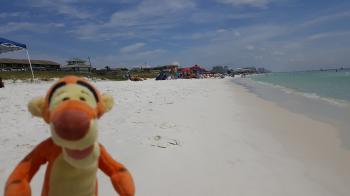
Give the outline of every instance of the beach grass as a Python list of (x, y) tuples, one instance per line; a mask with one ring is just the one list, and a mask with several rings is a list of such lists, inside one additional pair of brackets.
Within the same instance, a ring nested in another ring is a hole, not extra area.
[[(79, 73), (66, 72), (48, 71), (41, 71), (39, 72), (35, 72), (35, 78), (42, 79), (46, 79), (62, 77), (68, 75), (75, 75), (84, 76), (87, 74)], [(14, 79), (21, 79), (23, 80), (32, 78), (31, 72), (29, 71), (8, 71), (4, 72), (0, 72), (0, 77), (5, 80)]]
[[(54, 71), (37, 71), (39, 72), (34, 72), (35, 78), (41, 80), (49, 80), (53, 78), (60, 78), (69, 75), (74, 75), (82, 77), (105, 80), (114, 80), (118, 81), (128, 79), (118, 74), (101, 74), (90, 72), (91, 73), (74, 72)], [(4, 72), (0, 72), (0, 77), (4, 80), (29, 80), (33, 77), (32, 76), (30, 71), (8, 71)]]
[[(69, 75), (73, 75), (95, 79), (120, 81), (128, 79), (126, 75), (122, 73), (108, 72), (83, 72), (61, 71), (36, 71), (35, 73), (34, 71), (35, 78), (41, 80), (49, 80), (55, 78), (60, 78)], [(0, 77), (4, 80), (29, 80), (33, 77), (32, 76), (30, 71), (0, 71)], [(136, 71), (138, 72), (130, 72), (131, 77), (132, 76), (137, 76), (143, 78), (155, 78), (158, 74), (158, 72)]]
[(130, 73), (131, 76), (137, 76), (143, 78), (154, 78), (158, 76), (159, 75), (159, 71), (155, 70), (131, 70)]

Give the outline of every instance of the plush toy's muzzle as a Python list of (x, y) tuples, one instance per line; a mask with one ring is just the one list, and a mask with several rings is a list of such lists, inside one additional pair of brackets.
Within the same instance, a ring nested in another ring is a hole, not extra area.
[(90, 126), (90, 122), (94, 116), (93, 113), (93, 109), (86, 104), (77, 101), (71, 100), (73, 101), (68, 101), (64, 102), (52, 113), (52, 117), (51, 122), (53, 123), (54, 129), (59, 137), (63, 139), (71, 141), (78, 140), (82, 138), (86, 135), (89, 130)]
[[(63, 149), (65, 153), (65, 159), (73, 159), (68, 162), (72, 163), (74, 159), (75, 160), (82, 160), (88, 157), (93, 151), (94, 146), (96, 147), (95, 143), (97, 140), (97, 131), (96, 126), (97, 114), (96, 110), (95, 110), (86, 103), (78, 100), (69, 99), (62, 102), (56, 107), (52, 111), (50, 116), (51, 126), (51, 130), (53, 135), (53, 139), (57, 145), (60, 145)], [(90, 156), (89, 160), (92, 160)]]

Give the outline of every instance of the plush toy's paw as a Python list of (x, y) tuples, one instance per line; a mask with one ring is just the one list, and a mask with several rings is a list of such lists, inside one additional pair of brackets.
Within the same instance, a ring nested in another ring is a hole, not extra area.
[(29, 184), (23, 180), (15, 180), (7, 184), (7, 185), (5, 189), (5, 196), (31, 196), (31, 190)]
[(123, 174), (116, 174), (111, 177), (111, 179), (113, 183), (114, 188), (116, 189), (120, 196), (134, 196), (135, 194), (135, 190), (134, 183), (131, 176), (130, 175), (125, 168), (126, 173), (125, 171)]

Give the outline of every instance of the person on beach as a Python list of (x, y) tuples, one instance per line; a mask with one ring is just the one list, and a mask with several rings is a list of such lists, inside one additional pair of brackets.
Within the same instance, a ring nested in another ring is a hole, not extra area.
[(1, 77), (0, 78), (0, 88), (4, 88), (4, 84)]

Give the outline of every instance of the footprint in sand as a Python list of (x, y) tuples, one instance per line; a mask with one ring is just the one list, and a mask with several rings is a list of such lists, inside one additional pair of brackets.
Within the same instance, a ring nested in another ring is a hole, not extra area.
[(159, 127), (162, 129), (168, 129), (176, 127), (176, 124), (167, 122), (162, 122), (164, 123), (161, 123)]
[(17, 143), (16, 148), (22, 148), (31, 149), (35, 146), (34, 145), (28, 144), (18, 144)]
[(167, 148), (173, 146), (181, 146), (179, 141), (175, 139), (167, 138), (165, 138), (159, 135), (158, 135), (154, 136), (154, 137), (150, 139), (151, 145), (152, 146), (160, 148)]

